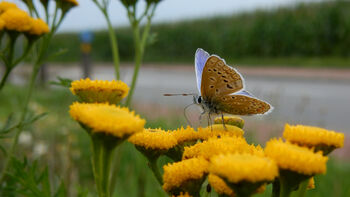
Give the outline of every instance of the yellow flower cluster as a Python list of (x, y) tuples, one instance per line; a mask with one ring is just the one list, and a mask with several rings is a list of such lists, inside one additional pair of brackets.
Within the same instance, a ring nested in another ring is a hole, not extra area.
[(227, 155), (219, 155), (212, 157), (210, 161), (209, 172), (214, 174), (222, 178), (224, 178), (231, 183), (238, 183), (244, 181), (255, 183), (257, 182), (270, 181), (274, 180), (277, 175), (278, 177), (278, 167), (274, 161), (267, 158), (248, 154), (229, 154)]
[(194, 129), (189, 126), (188, 126), (185, 128), (182, 127), (176, 130), (170, 132), (176, 139), (179, 145), (180, 144), (185, 142), (189, 142), (196, 141), (199, 139), (199, 134)]
[(247, 153), (263, 157), (264, 155), (263, 149), (259, 146), (249, 145), (244, 138), (240, 137), (221, 136), (220, 138), (209, 138), (208, 140), (201, 143), (198, 143), (193, 146), (189, 147), (185, 147), (185, 150), (183, 154), (183, 159), (186, 159), (196, 157), (202, 157), (208, 160), (212, 157), (219, 154), (236, 153)]
[(11, 2), (3, 1), (1, 2), (0, 3), (0, 14), (1, 14), (6, 11), (10, 9), (16, 9), (18, 8), (16, 4)]
[(145, 120), (141, 118), (133, 112), (131, 112), (126, 108), (118, 107), (114, 105), (104, 104), (103, 103), (97, 104), (82, 103), (74, 102), (70, 107), (70, 114), (75, 120), (89, 128), (94, 132), (100, 132), (113, 135), (119, 138), (123, 138), (135, 133), (143, 131)]
[(305, 147), (300, 147), (296, 145), (292, 144), (288, 142), (284, 142), (280, 139), (273, 139), (268, 141), (265, 148), (265, 154), (276, 162), (279, 168), (296, 172), (301, 174), (308, 175), (313, 175), (326, 172), (326, 164), (328, 157), (323, 156), (321, 152), (314, 153), (313, 151)]
[(289, 141), (300, 145), (312, 147), (320, 145), (332, 146), (336, 148), (338, 148), (343, 147), (344, 143), (344, 135), (343, 133), (339, 133), (321, 128), (310, 126), (299, 125), (293, 126), (287, 124), (286, 123), (285, 128), (283, 135), (284, 138)]
[(208, 177), (209, 184), (213, 187), (215, 191), (219, 194), (228, 195), (226, 196), (234, 197), (235, 195), (234, 191), (228, 186), (227, 185), (224, 180), (223, 180), (219, 177), (211, 173), (210, 173)]
[(1, 32), (4, 28), (5, 24), (4, 20), (0, 18), (0, 30)]
[(170, 191), (176, 188), (180, 187), (184, 184), (189, 181), (198, 180), (203, 178), (206, 173), (207, 175), (208, 169), (208, 165), (209, 165), (208, 161), (202, 158), (194, 158), (190, 159), (163, 166), (164, 170), (163, 181), (164, 181), (163, 188), (166, 191)]
[(29, 34), (38, 36), (48, 33), (50, 30), (48, 26), (45, 21), (44, 21), (41, 19), (37, 19), (31, 18), (31, 25), (32, 25), (29, 31), (28, 32)]
[(198, 137), (203, 140), (206, 140), (212, 137), (216, 137), (224, 135), (231, 136), (243, 137), (244, 133), (244, 132), (242, 129), (235, 126), (229, 125), (225, 125), (225, 127), (221, 124), (214, 124), (214, 125), (204, 128), (199, 128), (198, 131)]
[[(243, 128), (244, 126), (244, 120), (238, 116), (224, 116), (224, 121), (225, 125), (229, 125), (236, 126), (240, 128)], [(217, 124), (222, 124), (223, 120), (222, 122), (222, 117), (217, 117), (216, 119), (215, 117), (214, 123)]]
[(128, 141), (137, 146), (139, 146), (143, 147), (147, 149), (160, 150), (167, 150), (177, 145), (177, 141), (175, 137), (168, 132), (165, 131), (160, 129), (146, 129), (142, 132), (140, 132), (133, 135), (128, 139)]
[(112, 104), (119, 104), (120, 100), (126, 97), (130, 88), (124, 82), (112, 80), (113, 81), (101, 80), (91, 80), (88, 78), (82, 79), (71, 82), (71, 87), (70, 89), (73, 94), (78, 96), (83, 102), (87, 102), (92, 103), (98, 102), (99, 103), (108, 102)]
[(12, 31), (25, 32), (29, 31), (30, 30), (32, 25), (31, 21), (31, 17), (28, 14), (28, 13), (22, 10), (18, 9), (9, 9), (0, 15), (2, 16), (0, 16), (5, 23), (5, 29)]
[(43, 21), (44, 20), (31, 18), (28, 13), (20, 9), (16, 6), (16, 4), (4, 1), (0, 3), (0, 22), (4, 24), (0, 26), (0, 30), (5, 29), (5, 30), (18, 32), (25, 33), (29, 35), (39, 36), (49, 32), (49, 28), (48, 25)]

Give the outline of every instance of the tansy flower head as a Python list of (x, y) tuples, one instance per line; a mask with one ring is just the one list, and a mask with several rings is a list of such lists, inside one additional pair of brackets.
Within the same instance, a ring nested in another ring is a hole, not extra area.
[(177, 141), (177, 145), (171, 149), (166, 153), (166, 155), (175, 161), (179, 161), (182, 159), (182, 155), (184, 150), (184, 147), (192, 145), (196, 143), (199, 138), (198, 136), (198, 132), (197, 132), (192, 128), (188, 126), (189, 127), (185, 128), (182, 127), (176, 130), (170, 131), (168, 131), (170, 134), (174, 136)]
[[(208, 177), (209, 184), (212, 186), (217, 193), (224, 196), (234, 197), (237, 195), (233, 192), (235, 191), (227, 185), (225, 181), (218, 176), (214, 175), (215, 174), (210, 173)], [(263, 184), (254, 191), (253, 193), (263, 193), (266, 189), (266, 184)]]
[(0, 16), (5, 23), (5, 29), (12, 31), (24, 32), (30, 30), (30, 29), (32, 25), (31, 21), (31, 17), (25, 11), (18, 9), (9, 9), (6, 11)]
[(197, 141), (199, 139), (198, 136), (198, 132), (197, 132), (192, 128), (189, 126), (188, 126), (185, 128), (182, 127), (178, 129), (170, 132), (175, 137), (179, 144), (187, 142)]
[(186, 147), (185, 148), (183, 155), (183, 159), (186, 159), (196, 157), (202, 157), (208, 160), (212, 157), (219, 154), (234, 153), (246, 153), (255, 155), (263, 157), (264, 155), (263, 149), (259, 146), (250, 145), (246, 142), (244, 138), (238, 137), (222, 136), (219, 138), (211, 138), (204, 142), (195, 144), (194, 146)]
[(146, 129), (142, 132), (140, 132), (133, 135), (128, 139), (128, 141), (135, 145), (138, 149), (139, 150), (148, 157), (155, 158), (156, 158), (168, 151), (171, 147), (172, 148), (177, 145), (177, 141), (174, 136), (170, 134), (170, 133), (160, 129)]
[(218, 155), (211, 158), (210, 163), (209, 171), (214, 174), (226, 180), (231, 183), (248, 182), (254, 183), (259, 182), (265, 182), (274, 180), (277, 175), (278, 177), (278, 168), (275, 162), (265, 157), (261, 157), (253, 155), (247, 154), (227, 154), (225, 155)]
[(223, 180), (219, 177), (215, 175), (210, 173), (208, 177), (209, 184), (213, 187), (215, 191), (219, 194), (228, 195), (226, 196), (234, 197), (235, 195), (233, 190), (228, 186), (227, 185), (224, 180)]
[(234, 136), (241, 137), (244, 135), (244, 131), (242, 129), (235, 126), (229, 125), (225, 125), (225, 127), (221, 124), (214, 124), (214, 125), (206, 127), (207, 128), (198, 128), (198, 134), (200, 138), (200, 139), (205, 140), (212, 137), (217, 137), (223, 135)]
[(163, 166), (164, 170), (163, 179), (164, 183), (163, 185), (163, 189), (171, 194), (178, 195), (182, 192), (187, 192), (192, 195), (198, 192), (203, 182), (208, 171), (208, 161), (202, 158), (194, 158), (170, 164)]
[(310, 126), (299, 125), (293, 126), (286, 124), (283, 136), (287, 141), (303, 146), (314, 147), (316, 151), (321, 150), (323, 151), (325, 155), (337, 148), (343, 147), (344, 143), (344, 134), (331, 131), (321, 128)]
[(96, 104), (82, 103), (74, 102), (70, 107), (70, 114), (72, 118), (91, 130), (94, 133), (102, 133), (109, 134), (115, 136), (119, 138), (124, 138), (129, 136), (132, 134), (143, 131), (145, 120), (141, 118), (133, 112), (131, 112), (126, 108), (118, 107), (114, 105), (104, 104)]
[(35, 19), (31, 18), (31, 25), (32, 23), (31, 27), (28, 32), (30, 35), (41, 36), (39, 35), (45, 34), (49, 32), (49, 26), (41, 19)]
[(5, 1), (1, 1), (3, 2), (0, 2), (0, 15), (4, 12), (8, 10), (9, 9), (18, 9), (17, 5), (14, 3)]
[(75, 95), (79, 97), (82, 101), (90, 103), (96, 103), (94, 102), (102, 103), (107, 102), (111, 104), (119, 104), (120, 100), (127, 96), (129, 88), (124, 82), (120, 81), (115, 81), (91, 80), (88, 78), (86, 79), (82, 79), (72, 82), (70, 90)]
[(265, 149), (265, 155), (272, 159), (276, 162), (280, 169), (296, 172), (300, 174), (309, 175), (313, 175), (326, 172), (326, 164), (328, 157), (323, 156), (321, 152), (314, 153), (313, 151), (305, 147), (300, 147), (296, 145), (292, 144), (288, 142), (283, 142), (280, 138), (279, 140), (275, 139), (271, 139), (271, 140), (267, 142)]
[(3, 19), (1, 17), (0, 20), (0, 31), (2, 31), (4, 29), (5, 23)]
[(238, 196), (250, 196), (260, 190), (259, 188), (264, 187), (265, 184), (274, 180), (278, 175), (278, 168), (275, 162), (269, 158), (263, 157), (247, 154), (227, 154), (225, 155), (221, 154), (211, 158), (209, 168), (209, 172), (216, 175), (222, 179)]
[[(244, 125), (244, 120), (238, 116), (224, 116), (224, 121), (225, 125), (229, 125), (236, 126), (242, 129), (243, 129)], [(215, 117), (214, 123), (217, 124), (223, 124), (223, 122), (222, 117), (217, 117), (216, 119)]]

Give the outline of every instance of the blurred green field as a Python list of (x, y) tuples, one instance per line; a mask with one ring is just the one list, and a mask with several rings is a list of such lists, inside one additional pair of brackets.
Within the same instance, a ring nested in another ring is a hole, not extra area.
[[(229, 62), (242, 65), (302, 66), (321, 67), (327, 66), (338, 67), (350, 67), (348, 46), (350, 45), (350, 1), (325, 1), (317, 3), (306, 3), (286, 8), (258, 11), (229, 16), (222, 16), (171, 23), (153, 25), (148, 48), (145, 55), (145, 62), (192, 63), (194, 52), (199, 46), (212, 53), (219, 54)], [(80, 61), (80, 42), (78, 33), (63, 33), (57, 35), (50, 46), (52, 51), (63, 49), (69, 50), (63, 55), (50, 61), (59, 62)], [(112, 62), (112, 56), (109, 44), (108, 33), (104, 30), (94, 32), (94, 40), (92, 44), (92, 61)], [(132, 33), (130, 28), (122, 27), (115, 30), (118, 38), (121, 61), (132, 61), (134, 55)]]
[[(95, 196), (94, 190), (93, 177), (91, 172), (90, 151), (90, 144), (88, 136), (69, 116), (68, 112), (69, 106), (75, 99), (68, 90), (60, 88), (45, 88), (41, 87), (35, 91), (33, 100), (30, 104), (31, 111), (35, 113), (50, 112), (45, 118), (25, 129), (25, 133), (31, 135), (32, 139), (29, 143), (20, 140), (20, 147), (18, 152), (28, 157), (30, 161), (39, 160), (41, 169), (48, 165), (51, 179), (56, 180), (62, 180), (65, 184), (71, 196), (77, 196), (77, 191), (84, 191), (89, 193), (89, 196)], [(116, 163), (118, 176), (116, 182), (115, 196), (144, 196), (148, 197), (161, 196), (166, 196), (148, 168), (146, 160), (130, 143), (125, 142), (118, 148), (116, 156)], [(322, 197), (337, 196), (350, 196), (350, 162), (337, 160), (331, 157), (328, 163), (328, 170), (326, 175), (320, 175), (316, 177), (316, 189), (308, 192), (306, 196), (318, 196)], [(0, 123), (4, 123), (11, 110), (15, 112), (19, 110), (21, 105), (20, 101), (25, 91), (23, 87), (8, 85), (0, 94)], [(147, 123), (147, 127), (161, 127), (165, 129), (173, 129), (179, 126), (178, 120), (168, 120), (164, 118), (161, 120), (155, 120)], [(249, 137), (247, 141), (254, 142), (254, 131), (246, 131)], [(36, 147), (40, 144), (45, 146), (44, 152), (37, 153)], [(271, 190), (270, 186), (265, 193), (257, 196), (270, 196)], [(8, 139), (1, 139), (0, 144), (8, 144)], [(169, 160), (166, 158), (162, 158), (160, 164)], [(0, 161), (4, 157), (0, 152)], [(218, 196), (212, 192), (209, 196)]]

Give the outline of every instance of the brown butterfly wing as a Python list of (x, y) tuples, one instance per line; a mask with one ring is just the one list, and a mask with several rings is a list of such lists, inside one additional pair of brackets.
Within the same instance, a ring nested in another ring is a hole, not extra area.
[(222, 112), (236, 115), (248, 115), (259, 114), (263, 114), (267, 112), (271, 109), (271, 106), (267, 103), (261, 100), (254, 98), (242, 95), (223, 95), (225, 96), (217, 97), (215, 103), (217, 104), (217, 108)]
[(203, 69), (202, 75), (201, 86), (201, 96), (205, 99), (210, 99), (217, 96), (226, 95), (236, 92), (243, 89), (243, 80), (241, 76), (234, 69), (230, 67), (225, 64), (224, 60), (223, 60), (216, 56), (210, 56), (207, 61)]

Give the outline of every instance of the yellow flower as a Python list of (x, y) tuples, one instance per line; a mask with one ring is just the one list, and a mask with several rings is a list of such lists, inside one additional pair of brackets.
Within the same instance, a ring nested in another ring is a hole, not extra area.
[(85, 126), (89, 128), (94, 132), (101, 133), (110, 134), (119, 138), (123, 138), (135, 133), (143, 131), (145, 120), (141, 118), (132, 111), (131, 113), (127, 108), (118, 107), (114, 105), (102, 104), (96, 104), (82, 103), (74, 102), (70, 107), (70, 114), (72, 117), (74, 119)]
[(89, 78), (77, 80), (72, 82), (70, 90), (73, 94), (78, 96), (82, 101), (92, 103), (96, 102), (101, 103), (108, 102), (112, 104), (117, 104), (122, 99), (128, 95), (129, 87), (124, 82), (120, 81), (115, 81), (91, 80)]
[(184, 128), (182, 127), (176, 130), (172, 131), (171, 132), (171, 133), (176, 139), (178, 143), (179, 144), (183, 144), (181, 143), (188, 142), (197, 141), (199, 139), (198, 132), (197, 133), (194, 129), (189, 126), (186, 127), (188, 128)]
[(225, 124), (226, 128), (221, 124), (214, 124), (214, 125), (206, 127), (207, 128), (199, 128), (198, 130), (198, 134), (201, 140), (206, 140), (211, 137), (215, 137), (219, 136), (224, 135), (234, 136), (241, 137), (244, 135), (244, 131), (242, 129), (235, 126), (230, 125), (226, 125)]
[[(59, 7), (62, 11), (64, 13), (68, 12), (71, 8), (78, 6), (79, 4), (77, 0), (58, 0), (60, 1), (56, 1), (57, 7)], [(42, 2), (44, 3), (44, 7), (45, 5), (47, 6), (46, 2)]]
[(276, 161), (276, 162), (280, 169), (293, 171), (301, 174), (308, 175), (312, 175), (326, 172), (326, 164), (328, 157), (323, 156), (321, 152), (314, 153), (313, 151), (305, 147), (300, 147), (296, 145), (292, 144), (288, 142), (283, 142), (280, 138), (279, 140), (275, 139), (272, 139), (266, 143), (265, 151), (265, 155)]
[(49, 32), (50, 30), (48, 25), (41, 19), (36, 19), (32, 18), (31, 21), (32, 25), (29, 31), (28, 32), (29, 34), (39, 36), (43, 34), (45, 34)]
[(5, 23), (5, 29), (9, 30), (14, 31), (22, 32), (30, 30), (30, 29), (32, 25), (31, 21), (31, 17), (25, 11), (18, 9), (9, 9), (6, 11), (0, 16)]
[[(163, 166), (164, 170), (163, 179), (164, 182), (163, 187), (164, 190), (171, 193), (176, 190), (176, 191), (180, 190), (185, 191), (191, 190), (193, 188), (187, 188), (187, 183), (199, 181), (201, 183), (204, 179), (208, 171), (208, 161), (202, 158), (194, 158), (170, 164)], [(191, 185), (199, 186), (202, 184), (188, 184)]]
[(1, 32), (4, 28), (5, 24), (4, 20), (0, 18), (0, 30)]
[(227, 185), (224, 180), (223, 180), (219, 177), (215, 175), (210, 173), (208, 177), (209, 184), (211, 185), (218, 194), (222, 194), (233, 197), (235, 196), (234, 191), (228, 186)]
[(218, 155), (211, 158), (210, 163), (209, 171), (214, 174), (218, 176), (227, 180), (228, 182), (236, 184), (240, 182), (247, 182), (254, 183), (261, 182), (270, 181), (274, 180), (277, 175), (278, 177), (278, 168), (275, 162), (269, 158), (263, 157), (247, 154), (228, 154), (226, 155)]
[(18, 9), (17, 5), (14, 3), (5, 1), (1, 1), (3, 2), (0, 2), (0, 15), (4, 12), (10, 9)]
[(264, 155), (263, 149), (259, 146), (250, 145), (246, 142), (244, 138), (238, 137), (222, 136), (219, 138), (211, 138), (201, 143), (198, 143), (194, 145), (189, 147), (185, 147), (183, 155), (183, 159), (186, 159), (196, 157), (202, 157), (208, 160), (212, 157), (219, 154), (234, 153), (246, 153), (255, 155), (263, 157)]
[(137, 146), (139, 146), (143, 147), (147, 149), (158, 150), (167, 150), (177, 145), (177, 141), (175, 137), (168, 132), (165, 131), (160, 129), (146, 129), (142, 132), (140, 132), (133, 135), (128, 139), (128, 141)]
[(316, 147), (318, 148), (322, 146), (326, 146), (330, 147), (337, 148), (343, 147), (344, 143), (344, 135), (343, 133), (339, 133), (321, 128), (310, 126), (299, 125), (293, 126), (286, 124), (283, 136), (286, 140), (299, 145), (311, 147)]
[(315, 184), (314, 177), (311, 177), (309, 180), (307, 188), (308, 189), (310, 190), (315, 188)]
[[(224, 121), (225, 125), (229, 125), (236, 126), (240, 128), (243, 128), (244, 126), (244, 121), (241, 117), (237, 116), (224, 116)], [(214, 123), (217, 124), (222, 124), (222, 117), (217, 117), (216, 119), (215, 117)]]
[(78, 6), (80, 4), (75, 0), (62, 0), (68, 3), (70, 3), (74, 5), (74, 6)]

